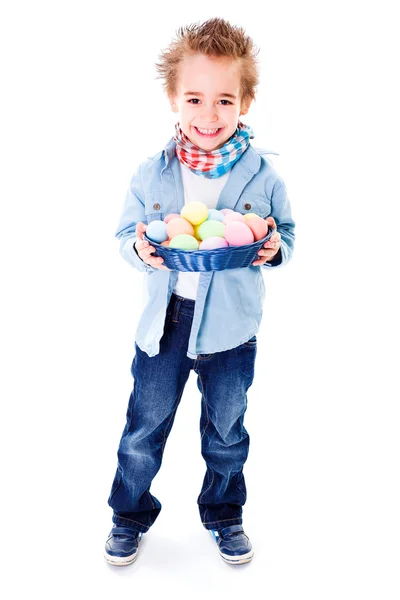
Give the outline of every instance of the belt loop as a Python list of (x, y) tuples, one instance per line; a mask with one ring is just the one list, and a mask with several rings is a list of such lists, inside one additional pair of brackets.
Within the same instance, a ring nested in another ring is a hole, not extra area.
[(175, 300), (175, 302), (173, 314), (172, 318), (173, 322), (177, 323), (180, 321), (178, 320), (179, 312), (182, 300), (181, 298), (177, 297)]

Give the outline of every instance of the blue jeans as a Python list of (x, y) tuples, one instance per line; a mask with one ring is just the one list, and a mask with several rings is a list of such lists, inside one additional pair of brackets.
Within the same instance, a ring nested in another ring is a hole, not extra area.
[(242, 508), (246, 500), (246, 490), (243, 469), (249, 450), (249, 436), (243, 424), (244, 416), (247, 406), (247, 391), (253, 381), (257, 343), (256, 336), (232, 349), (205, 355), (192, 359), (186, 355), (195, 301), (172, 294), (167, 311), (159, 354), (151, 358), (135, 344), (136, 353), (133, 359), (131, 370), (134, 382), (127, 409), (126, 422), (118, 449), (118, 465), (108, 501), (109, 506), (113, 508), (113, 522), (146, 533), (159, 514), (162, 506), (159, 500), (149, 492), (151, 483), (160, 468), (166, 442), (191, 369), (198, 375), (197, 384), (202, 396), (200, 421), (201, 451), (207, 467), (200, 494), (197, 500), (202, 524), (207, 529), (217, 529), (236, 524), (242, 524)]

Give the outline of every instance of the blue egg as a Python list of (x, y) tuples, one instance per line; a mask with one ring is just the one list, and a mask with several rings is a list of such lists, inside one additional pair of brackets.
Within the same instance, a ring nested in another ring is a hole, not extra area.
[(222, 222), (225, 216), (223, 212), (222, 214), (219, 210), (215, 209), (209, 209), (208, 212), (208, 216), (207, 220), (217, 220)]
[(145, 233), (148, 238), (157, 243), (160, 243), (168, 239), (168, 235), (166, 229), (166, 223), (161, 220), (155, 220), (150, 222), (147, 226)]

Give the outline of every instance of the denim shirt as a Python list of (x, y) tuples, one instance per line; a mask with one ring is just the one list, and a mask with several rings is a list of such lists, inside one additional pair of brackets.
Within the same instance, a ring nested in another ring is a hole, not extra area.
[[(265, 289), (262, 270), (281, 267), (289, 261), (292, 255), (295, 237), (290, 205), (285, 185), (265, 155), (277, 153), (255, 148), (251, 144), (233, 166), (228, 179), (220, 194), (216, 209), (230, 208), (243, 214), (255, 213), (264, 218), (270, 216), (274, 218), (281, 237), (281, 248), (271, 261), (261, 265), (218, 271), (200, 272), (198, 289), (188, 346), (187, 357), (196, 359), (199, 354), (206, 355), (236, 347), (252, 338), (258, 331), (262, 316)], [(139, 165), (131, 180), (122, 213), (115, 236), (120, 240), (120, 253), (131, 266), (146, 274), (147, 301), (137, 326), (136, 343), (150, 358), (158, 354), (163, 333), (167, 307), (178, 276), (178, 271), (157, 269), (141, 260), (134, 246), (136, 239), (136, 226), (139, 221), (147, 224), (156, 219), (162, 219), (170, 213), (179, 213), (184, 205), (184, 193), (179, 162), (175, 152), (176, 142), (171, 138), (165, 148)]]

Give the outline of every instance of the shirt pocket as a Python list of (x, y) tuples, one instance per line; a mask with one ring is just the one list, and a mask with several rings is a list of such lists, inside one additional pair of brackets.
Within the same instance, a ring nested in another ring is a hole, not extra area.
[(145, 201), (145, 212), (148, 224), (155, 219), (162, 220), (168, 215), (172, 213), (181, 214), (177, 211), (175, 195), (171, 195), (166, 193), (161, 190), (152, 190), (154, 191), (144, 193)]
[(165, 213), (165, 209), (163, 201), (163, 196), (162, 191), (153, 191), (151, 192), (145, 192), (145, 213), (148, 225), (152, 220), (163, 220)]
[(271, 212), (271, 202), (267, 197), (263, 195), (250, 192), (242, 193), (233, 209), (243, 214), (254, 213), (261, 217), (265, 219)]

